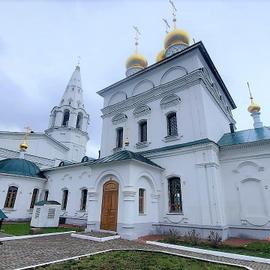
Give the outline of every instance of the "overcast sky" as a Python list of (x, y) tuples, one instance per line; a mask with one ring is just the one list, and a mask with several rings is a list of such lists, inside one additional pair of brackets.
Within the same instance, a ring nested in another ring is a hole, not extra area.
[[(137, 25), (142, 34), (139, 49), (148, 59), (149, 64), (154, 63), (156, 55), (163, 45), (165, 30), (162, 18), (166, 18), (171, 22), (171, 10), (167, 0), (151, 1), (89, 1), (52, 1), (0, 0), (0, 89), (1, 93), (0, 120), (0, 130), (19, 131), (29, 124), (34, 131), (42, 131), (47, 128), (50, 111), (59, 102), (76, 64), (78, 55), (81, 55), (81, 71), (86, 111), (90, 112), (91, 122), (89, 127), (90, 139), (88, 146), (88, 155), (96, 156), (99, 148), (101, 133), (101, 116), (102, 99), (95, 92), (123, 78), (125, 73), (125, 60), (134, 51), (133, 31), (132, 26)], [(178, 27), (185, 29), (197, 41), (202, 40), (238, 107), (234, 112), (238, 130), (252, 128), (252, 120), (247, 111), (249, 101), (246, 80), (250, 82), (255, 100), (262, 105), (262, 119), (265, 125), (269, 125), (270, 108), (269, 104), (270, 50), (270, 1), (202, 1), (192, 1), (174, 0), (178, 10)]]

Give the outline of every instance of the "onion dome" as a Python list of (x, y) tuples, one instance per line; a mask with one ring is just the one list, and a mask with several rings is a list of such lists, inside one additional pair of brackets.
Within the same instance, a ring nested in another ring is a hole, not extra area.
[(148, 63), (146, 59), (142, 54), (136, 52), (130, 56), (129, 57), (126, 62), (126, 67), (127, 69), (132, 68), (146, 68), (148, 65)]
[(253, 100), (251, 100), (251, 104), (249, 105), (248, 110), (250, 113), (259, 112), (260, 112), (261, 108), (257, 103), (253, 102)]
[(38, 166), (34, 163), (30, 161), (24, 159), (16, 158), (8, 158), (10, 159), (5, 159), (0, 161), (0, 173), (10, 174), (15, 175), (19, 175), (24, 176), (41, 178), (45, 178)]
[(165, 49), (163, 49), (157, 54), (156, 58), (156, 62), (159, 62), (163, 60), (164, 58), (165, 60)]
[(190, 38), (188, 33), (183, 30), (176, 28), (174, 29), (166, 35), (164, 42), (164, 48), (166, 49), (171, 46), (174, 45), (184, 45), (188, 46), (190, 42)]

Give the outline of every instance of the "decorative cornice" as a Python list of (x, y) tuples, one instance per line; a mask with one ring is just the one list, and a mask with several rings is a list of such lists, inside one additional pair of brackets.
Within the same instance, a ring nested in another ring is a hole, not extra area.
[(202, 68), (193, 71), (185, 75), (180, 78), (164, 84), (155, 87), (135, 96), (130, 97), (127, 99), (115, 104), (105, 107), (101, 110), (103, 114), (102, 118), (110, 117), (118, 113), (122, 113), (124, 112), (146, 104), (152, 101), (164, 98), (167, 96), (172, 95), (180, 91), (182, 91), (194, 85), (203, 84), (205, 87), (213, 97), (230, 122), (235, 123), (230, 110), (229, 111), (225, 102), (223, 102), (224, 98), (220, 100), (220, 95), (215, 85), (211, 83), (207, 77), (207, 72)]

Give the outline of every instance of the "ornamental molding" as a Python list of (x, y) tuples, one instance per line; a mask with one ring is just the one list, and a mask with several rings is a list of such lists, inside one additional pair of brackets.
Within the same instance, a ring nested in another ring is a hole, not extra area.
[(105, 107), (101, 110), (103, 114), (102, 118), (110, 117), (118, 113), (122, 113), (129, 110), (136, 108), (142, 104), (146, 104), (151, 102), (155, 100), (162, 99), (168, 95), (172, 95), (179, 92), (196, 85), (203, 84), (209, 92), (221, 109), (231, 123), (235, 123), (229, 106), (223, 101), (227, 99), (223, 93), (222, 96), (224, 98), (220, 98), (220, 92), (216, 86), (210, 82), (204, 69), (205, 68), (201, 68), (193, 71), (179, 78), (167, 83), (155, 87), (135, 96), (130, 97), (125, 100), (109, 106)]
[(112, 118), (112, 123), (115, 125), (121, 123), (126, 122), (128, 117), (124, 113), (120, 113), (116, 115)]
[(140, 105), (134, 109), (133, 114), (135, 118), (137, 118), (141, 116), (147, 115), (151, 113), (151, 108), (148, 106), (144, 104), (142, 105)]
[(166, 96), (160, 101), (160, 105), (162, 109), (164, 109), (175, 106), (179, 104), (181, 100), (180, 97), (179, 98), (176, 94), (173, 94)]

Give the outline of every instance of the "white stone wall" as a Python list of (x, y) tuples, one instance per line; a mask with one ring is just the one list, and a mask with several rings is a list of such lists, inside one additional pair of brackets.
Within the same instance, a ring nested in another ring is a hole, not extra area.
[(270, 227), (270, 177), (269, 179), (270, 146), (269, 142), (258, 143), (248, 146), (248, 145), (236, 147), (226, 150), (222, 150), (220, 154), (220, 158), (222, 177), (222, 188), (224, 192), (226, 207), (227, 224), (230, 226), (242, 226), (243, 228), (255, 228), (259, 229), (265, 227)]
[[(0, 174), (0, 207), (4, 212), (10, 220), (23, 219), (30, 219), (32, 214), (32, 210), (30, 207), (32, 197), (32, 193), (35, 188), (39, 189), (38, 200), (43, 198), (44, 194), (43, 193), (46, 179), (36, 178), (21, 176), (16, 176), (10, 175)], [(9, 186), (16, 186), (18, 189), (17, 195), (14, 207), (15, 208), (9, 209), (4, 208), (5, 201)]]

